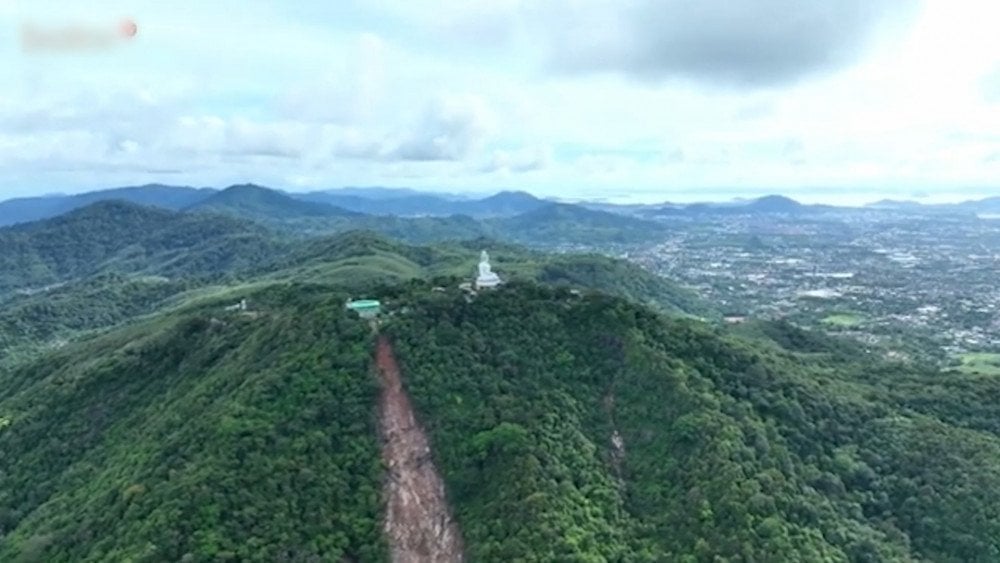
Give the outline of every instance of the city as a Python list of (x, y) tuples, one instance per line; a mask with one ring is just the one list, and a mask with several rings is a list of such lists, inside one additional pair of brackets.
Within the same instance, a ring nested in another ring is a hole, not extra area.
[(902, 357), (921, 352), (943, 360), (977, 352), (1000, 352), (1000, 293), (995, 282), (1000, 266), (1000, 221), (971, 215), (917, 214), (878, 211), (838, 210), (816, 216), (730, 216), (674, 222), (675, 232), (665, 242), (615, 250), (634, 262), (688, 286), (719, 306), (730, 323), (750, 318), (782, 318), (874, 344), (881, 344)]

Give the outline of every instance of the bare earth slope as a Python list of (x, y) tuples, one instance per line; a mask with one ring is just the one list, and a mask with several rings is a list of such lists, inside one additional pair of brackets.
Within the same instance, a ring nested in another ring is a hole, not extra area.
[(383, 441), (382, 456), (387, 469), (386, 497), (387, 505), (384, 527), (391, 547), (392, 561), (397, 562), (463, 562), (463, 548), (459, 529), (451, 515), (446, 499), (444, 485), (432, 462), (428, 440), (423, 430), (416, 421), (411, 403), (402, 385), (399, 369), (387, 338), (383, 336), (378, 341), (376, 359), (381, 385), (379, 426)]

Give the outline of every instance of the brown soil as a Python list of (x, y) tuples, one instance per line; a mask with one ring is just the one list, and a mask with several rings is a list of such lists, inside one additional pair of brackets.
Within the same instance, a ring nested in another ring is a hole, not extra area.
[(386, 500), (385, 532), (389, 541), (392, 560), (399, 563), (422, 562), (460, 562), (464, 560), (462, 542), (459, 529), (452, 517), (447, 503), (444, 485), (432, 462), (428, 438), (417, 422), (408, 396), (403, 388), (399, 368), (394, 357), (391, 344), (386, 337), (380, 336), (377, 343), (376, 362), (382, 388), (379, 403), (379, 423), (383, 443), (382, 456), (387, 469), (387, 478), (384, 489)]

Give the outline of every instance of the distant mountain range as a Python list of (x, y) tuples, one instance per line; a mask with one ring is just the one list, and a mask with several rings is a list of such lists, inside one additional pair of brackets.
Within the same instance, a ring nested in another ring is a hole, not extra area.
[(826, 205), (806, 205), (784, 196), (776, 195), (769, 195), (757, 199), (720, 203), (697, 203), (682, 205), (651, 206), (640, 210), (640, 214), (651, 217), (666, 216), (729, 215), (782, 214), (795, 215), (810, 214), (831, 211), (839, 208)]
[(109, 189), (74, 195), (57, 194), (0, 201), (0, 226), (29, 222), (56, 216), (99, 201), (118, 200), (172, 210), (195, 210), (238, 211), (242, 216), (261, 215), (273, 218), (276, 213), (284, 217), (301, 216), (315, 217), (345, 215), (351, 212), (373, 215), (406, 217), (464, 215), (477, 218), (510, 216), (536, 209), (548, 203), (525, 192), (502, 192), (480, 199), (463, 199), (451, 194), (435, 194), (406, 189), (384, 188), (352, 188), (304, 193), (285, 192), (251, 184), (235, 185), (221, 190), (152, 184), (143, 186)]
[(202, 190), (154, 186), (120, 189), (74, 196), (52, 196), (0, 203), (4, 218), (17, 231), (27, 228), (41, 215), (56, 214), (61, 210), (82, 211), (96, 204), (131, 203), (145, 206), (150, 211), (179, 211), (184, 216), (225, 216), (238, 219), (248, 219), (289, 235), (314, 236), (354, 230), (372, 230), (407, 242), (424, 244), (447, 240), (468, 240), (484, 237), (536, 246), (556, 246), (565, 244), (622, 243), (654, 239), (665, 231), (665, 224), (629, 215), (589, 209), (582, 206), (541, 200), (523, 192), (502, 192), (482, 199), (458, 201), (425, 194), (375, 200), (366, 200), (355, 195), (319, 194), (291, 194), (251, 184), (241, 184), (218, 190)]
[[(223, 190), (151, 184), (142, 186), (118, 188), (73, 195), (50, 195), (0, 201), (0, 226), (29, 222), (56, 216), (99, 201), (118, 200), (171, 210), (210, 211), (269, 221), (282, 220), (376, 217), (414, 218), (462, 216), (494, 223), (526, 214), (528, 219), (513, 221), (512, 225), (529, 220), (532, 212), (538, 212), (537, 217), (582, 219), (607, 225), (617, 222), (614, 218), (585, 214), (583, 210), (622, 216), (633, 216), (641, 220), (728, 215), (756, 215), (760, 214), (807, 215), (835, 212), (852, 212), (860, 209), (899, 212), (1000, 213), (1000, 196), (955, 204), (922, 204), (911, 201), (882, 200), (861, 208), (803, 204), (786, 196), (770, 195), (755, 199), (684, 204), (621, 205), (599, 202), (564, 203), (540, 198), (523, 191), (504, 191), (482, 198), (467, 198), (454, 194), (432, 193), (403, 188), (351, 188), (303, 193), (286, 192), (252, 184), (234, 185)], [(633, 229), (649, 228), (650, 224), (634, 223)]]
[(62, 194), (12, 199), (0, 202), (0, 226), (33, 221), (56, 216), (100, 201), (121, 200), (142, 205), (153, 206), (173, 210), (180, 210), (196, 204), (212, 196), (217, 191), (209, 188), (195, 188), (152, 184), (136, 187), (127, 187), (69, 195)]

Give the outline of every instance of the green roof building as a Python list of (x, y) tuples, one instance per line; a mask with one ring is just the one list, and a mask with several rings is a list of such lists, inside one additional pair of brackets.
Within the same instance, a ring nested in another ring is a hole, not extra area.
[(377, 317), (381, 311), (381, 303), (377, 300), (362, 299), (364, 300), (359, 300), (347, 301), (346, 308), (357, 312), (361, 318), (369, 319)]

